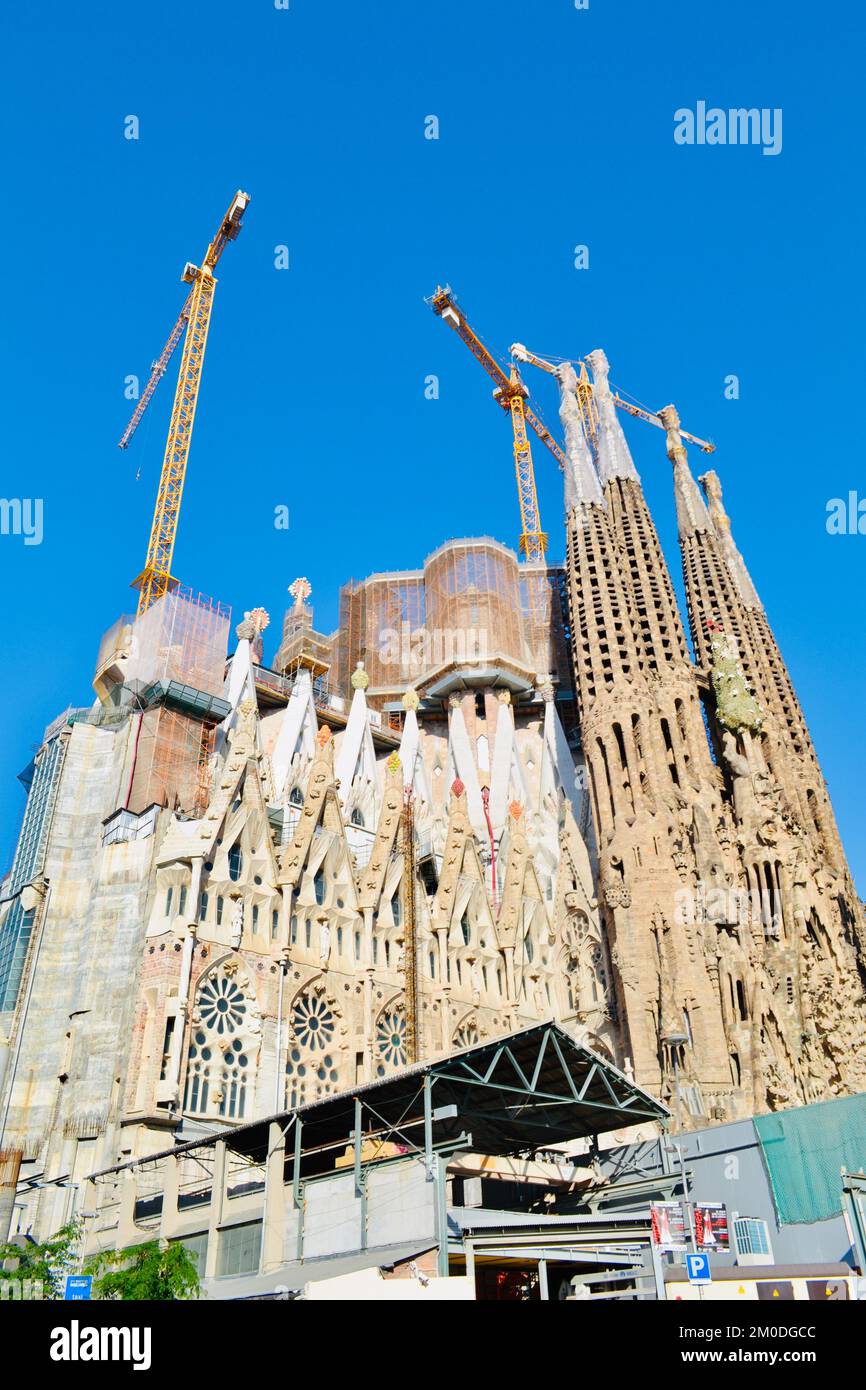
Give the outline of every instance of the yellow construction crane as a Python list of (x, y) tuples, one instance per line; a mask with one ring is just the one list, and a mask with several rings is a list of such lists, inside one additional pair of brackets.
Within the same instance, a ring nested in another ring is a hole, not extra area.
[(513, 363), (507, 374), (472, 329), (457, 305), (450, 287), (437, 287), (434, 294), (426, 301), (437, 315), (452, 327), (495, 382), (494, 397), (502, 408), (510, 414), (514, 444), (514, 455), (522, 524), (520, 548), (527, 562), (544, 562), (548, 538), (541, 528), (531, 448), (526, 426), (530, 427), (563, 467), (566, 461), (565, 455), (550, 433), (527, 404), (529, 394)]
[[(594, 444), (597, 436), (598, 426), (598, 411), (594, 398), (593, 389), (583, 361), (569, 363), (578, 371), (577, 398), (587, 435)], [(557, 365), (533, 353), (520, 343), (514, 343), (510, 349), (511, 355), (521, 362), (528, 363), (552, 375), (557, 375)], [(646, 409), (623, 399), (618, 392), (613, 392), (614, 406), (663, 430), (666, 428), (658, 415)], [(706, 453), (714, 453), (716, 445), (681, 430), (681, 436), (694, 444)]]
[(238, 191), (207, 250), (201, 268), (187, 262), (181, 280), (192, 287), (179, 317), (160, 356), (154, 364), (145, 390), (119, 443), (120, 448), (127, 447), (181, 337), (185, 337), (153, 519), (145, 566), (132, 585), (139, 589), (138, 615), (142, 614), (159, 598), (178, 583), (171, 577), (171, 565), (216, 282), (214, 269), (226, 245), (238, 236), (249, 198), (245, 192)]

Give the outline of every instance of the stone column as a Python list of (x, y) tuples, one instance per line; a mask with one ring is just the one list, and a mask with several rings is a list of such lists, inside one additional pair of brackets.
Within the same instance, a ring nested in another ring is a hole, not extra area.
[(205, 1274), (205, 1278), (213, 1278), (216, 1272), (218, 1249), (218, 1229), (222, 1219), (225, 1191), (227, 1152), (225, 1140), (218, 1140), (213, 1149), (213, 1168), (211, 1196), (208, 1225), (208, 1241)]
[(123, 1249), (134, 1243), (137, 1232), (134, 1219), (135, 1208), (137, 1197), (137, 1186), (134, 1170), (128, 1168), (122, 1175), (116, 1240), (118, 1249)]
[(163, 1201), (160, 1222), (159, 1233), (161, 1239), (170, 1239), (176, 1229), (178, 1216), (179, 1174), (180, 1168), (179, 1158), (175, 1155), (169, 1155), (165, 1160), (163, 1187)]
[(282, 1264), (284, 1260), (285, 1208), (284, 1173), (286, 1140), (281, 1125), (273, 1121), (269, 1126), (265, 1186), (261, 1267), (262, 1273), (266, 1273)]
[(20, 1150), (0, 1150), (0, 1243), (4, 1243), (8, 1236), (12, 1220), (18, 1178), (23, 1155)]

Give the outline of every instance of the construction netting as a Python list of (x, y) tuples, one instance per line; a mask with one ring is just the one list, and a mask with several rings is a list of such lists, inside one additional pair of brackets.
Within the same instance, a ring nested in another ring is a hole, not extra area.
[(523, 624), (519, 565), (515, 553), (491, 538), (452, 541), (435, 552), (425, 563), (428, 629), (442, 650), (441, 658), (430, 663), (433, 668), (450, 660), (483, 661), (497, 652), (524, 665), (529, 658)]
[(179, 587), (157, 600), (134, 624), (131, 649), (126, 671), (126, 682), (139, 681), (145, 684), (159, 680), (176, 680), (212, 695), (222, 695), (230, 627), (230, 609), (213, 600)]
[(563, 687), (570, 687), (567, 612), (563, 570), (545, 566), (520, 564), (515, 553), (491, 538), (449, 541), (427, 558), (423, 570), (376, 574), (361, 582), (352, 581), (341, 589), (339, 630), (334, 639), (333, 686), (350, 697), (349, 680), (358, 660), (363, 660), (370, 682), (367, 694), (372, 703), (398, 699), (409, 685), (421, 685), (429, 674), (455, 663), (482, 665), (495, 656), (508, 658), (534, 673), (552, 674)]
[(332, 647), (332, 664), (330, 676), (335, 692), (347, 697), (350, 691), (350, 676), (358, 660), (362, 659), (362, 649), (365, 644), (364, 632), (365, 614), (365, 585), (352, 579), (340, 589), (338, 630), (334, 635)]
[(154, 803), (190, 815), (200, 814), (206, 807), (208, 786), (208, 760), (212, 745), (213, 732), (208, 726), (175, 710), (160, 706), (133, 717), (139, 721), (130, 731), (133, 761), (127, 809), (138, 815)]
[(804, 1108), (756, 1117), (754, 1122), (770, 1181), (779, 1224), (807, 1223), (828, 1219), (841, 1213), (843, 1206), (840, 1172), (844, 1168), (850, 1171), (862, 1171), (866, 1165), (866, 1094), (811, 1105)]
[(312, 609), (303, 603), (297, 603), (285, 613), (281, 645), (274, 659), (274, 667), (279, 673), (305, 666), (319, 676), (325, 675), (331, 668), (333, 658), (331, 638), (314, 630)]
[(372, 575), (361, 585), (345, 587), (341, 595), (341, 628), (337, 645), (340, 650), (340, 678), (347, 686), (357, 661), (362, 660), (370, 679), (368, 694), (371, 699), (398, 698), (407, 688), (418, 680), (425, 666), (426, 635), (424, 575), (419, 571)]
[(520, 576), (521, 603), (528, 646), (534, 671), (540, 674), (550, 674), (561, 688), (570, 689), (570, 664), (565, 571), (551, 567), (522, 565)]

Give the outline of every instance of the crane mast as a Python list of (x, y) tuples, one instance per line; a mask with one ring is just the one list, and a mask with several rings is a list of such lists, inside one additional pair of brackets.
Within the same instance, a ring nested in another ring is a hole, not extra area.
[(470, 326), (456, 304), (450, 288), (439, 287), (428, 301), (434, 312), (458, 334), (495, 383), (494, 396), (500, 406), (509, 413), (512, 426), (515, 469), (521, 515), (520, 549), (528, 562), (544, 562), (548, 538), (541, 526), (531, 448), (527, 428), (527, 424), (556, 458), (561, 468), (565, 463), (565, 456), (553, 437), (527, 404), (529, 394), (513, 363), (510, 373), (506, 373)]
[(182, 278), (192, 289), (164, 348), (152, 371), (147, 386), (120, 442), (121, 449), (127, 446), (185, 329), (185, 336), (144, 570), (132, 584), (139, 589), (138, 615), (142, 614), (177, 583), (170, 573), (204, 357), (210, 324), (216, 280), (213, 271), (226, 245), (237, 237), (249, 199), (248, 194), (238, 191), (209, 246), (200, 268), (188, 262)]

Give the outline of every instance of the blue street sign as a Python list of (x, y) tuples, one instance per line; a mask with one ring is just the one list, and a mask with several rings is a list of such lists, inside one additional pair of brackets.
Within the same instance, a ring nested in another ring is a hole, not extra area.
[(711, 1282), (711, 1276), (709, 1258), (708, 1254), (686, 1254), (686, 1263), (689, 1281), (695, 1284), (707, 1284)]
[(66, 1280), (65, 1299), (73, 1301), (84, 1301), (91, 1300), (93, 1276), (75, 1276), (69, 1275)]

